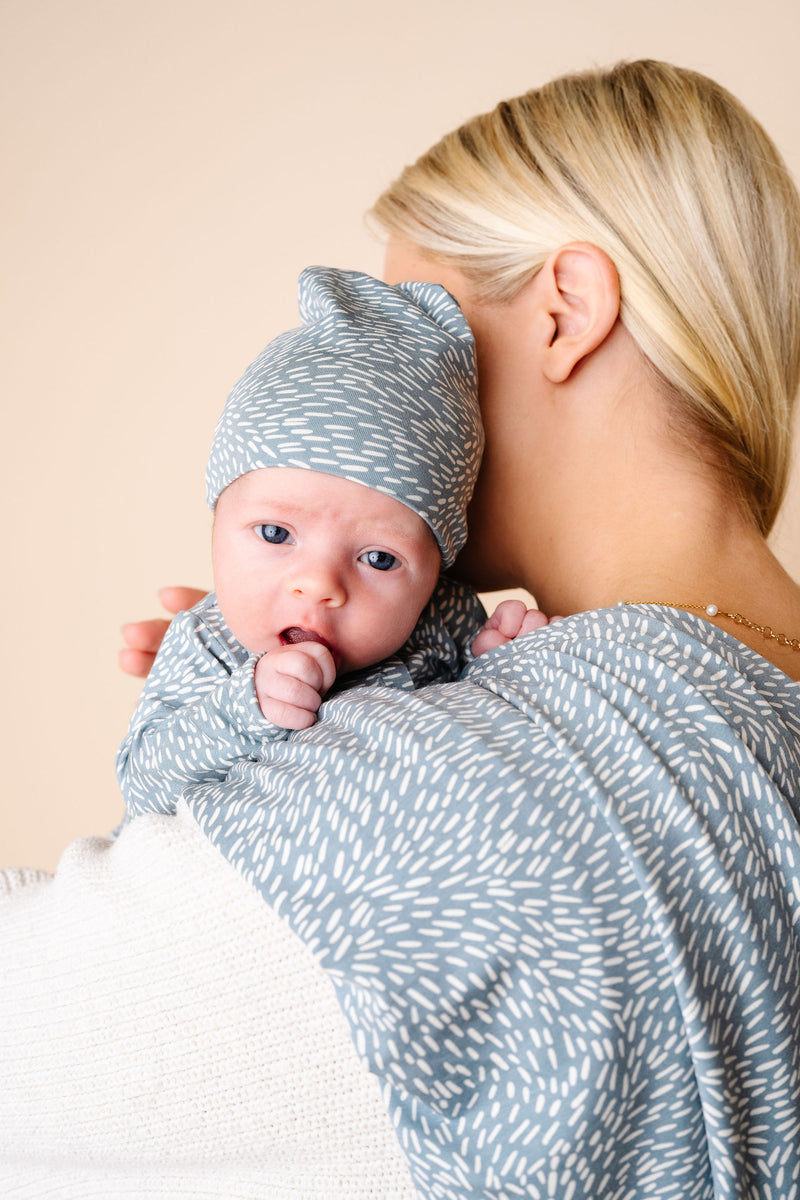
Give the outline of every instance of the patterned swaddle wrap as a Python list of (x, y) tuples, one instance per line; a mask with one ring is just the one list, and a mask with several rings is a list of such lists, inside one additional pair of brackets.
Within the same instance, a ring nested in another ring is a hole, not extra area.
[(466, 541), (466, 507), (473, 490), (484, 444), (478, 406), (474, 345), (471, 331), (456, 302), (440, 285), (412, 282), (394, 287), (357, 272), (311, 266), (299, 276), (299, 306), (303, 325), (274, 339), (235, 384), (217, 426), (207, 471), (207, 500), (212, 509), (223, 489), (236, 478), (254, 469), (279, 466), (309, 469), (346, 478), (396, 498), (421, 516), (435, 534), (446, 568)]
[(459, 683), (414, 689), (355, 689), (326, 700), (318, 727), (264, 747), (260, 761), (238, 761), (224, 781), (186, 790), (198, 826), (313, 952), (334, 985), (360, 1055), (378, 1078), (419, 1193), (426, 1200), (768, 1200), (798, 1200), (800, 1181), (800, 688), (757, 655), (689, 614), (643, 608), (583, 613), (474, 660)]

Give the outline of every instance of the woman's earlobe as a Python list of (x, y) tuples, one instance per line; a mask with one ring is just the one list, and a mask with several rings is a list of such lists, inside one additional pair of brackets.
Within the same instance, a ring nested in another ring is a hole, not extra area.
[(620, 289), (618, 273), (610, 257), (602, 250), (590, 243), (571, 243), (554, 252), (542, 268), (540, 274), (551, 324), (552, 336), (544, 354), (543, 370), (550, 382), (563, 382), (569, 378), (576, 366), (604, 342), (616, 323), (620, 305)]

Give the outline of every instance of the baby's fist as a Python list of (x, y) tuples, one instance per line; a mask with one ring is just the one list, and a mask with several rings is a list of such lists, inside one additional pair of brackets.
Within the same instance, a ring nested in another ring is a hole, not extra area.
[(279, 646), (263, 655), (256, 663), (254, 679), (256, 694), (261, 712), (267, 720), (285, 729), (296, 730), (307, 728), (315, 723), (317, 711), (325, 694), (333, 684), (336, 673), (334, 661), (329, 649), (320, 643), (309, 641), (291, 645)]
[(522, 600), (510, 599), (501, 602), (473, 640), (471, 648), (473, 655), (477, 657), (526, 633), (545, 627), (549, 622), (545, 614), (536, 609), (527, 609)]

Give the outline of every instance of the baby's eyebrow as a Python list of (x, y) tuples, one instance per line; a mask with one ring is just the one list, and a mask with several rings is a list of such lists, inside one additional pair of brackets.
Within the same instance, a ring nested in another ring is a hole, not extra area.
[(314, 511), (311, 507), (301, 505), (278, 498), (263, 497), (253, 500), (248, 503), (247, 507), (249, 514), (258, 515), (283, 516), (288, 517), (308, 515)]

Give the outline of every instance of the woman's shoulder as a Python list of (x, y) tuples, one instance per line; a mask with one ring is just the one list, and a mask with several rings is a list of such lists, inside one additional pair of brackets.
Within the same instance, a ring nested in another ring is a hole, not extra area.
[(800, 795), (800, 686), (751, 649), (700, 618), (681, 610), (644, 605), (607, 608), (575, 615), (480, 657), (464, 674), (464, 680), (503, 697), (537, 723), (566, 736), (570, 747), (596, 746), (611, 737), (620, 758), (640, 755), (642, 745), (659, 746), (674, 766), (705, 745), (729, 756), (748, 756), (759, 761), (785, 794)]
[(634, 690), (659, 693), (659, 684), (665, 672), (673, 672), (709, 692), (722, 691), (736, 677), (758, 690), (781, 698), (791, 712), (800, 706), (800, 686), (760, 655), (734, 637), (692, 613), (661, 605), (619, 605), (576, 614), (520, 638), (479, 658), (465, 674), (471, 679), (508, 674), (534, 674), (551, 671), (557, 666), (561, 672), (584, 674), (583, 665), (593, 666), (592, 679), (601, 671), (622, 679)]

